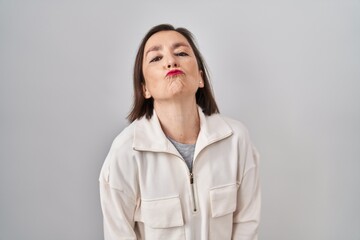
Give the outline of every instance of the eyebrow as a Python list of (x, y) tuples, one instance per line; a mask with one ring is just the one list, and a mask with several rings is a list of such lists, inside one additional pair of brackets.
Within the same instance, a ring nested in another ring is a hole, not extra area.
[[(189, 44), (188, 44), (184, 42), (176, 42), (178, 43), (174, 43), (171, 48), (174, 49), (181, 47), (185, 47), (190, 48)], [(146, 57), (149, 52), (154, 51), (158, 51), (162, 49), (163, 47), (160, 45), (156, 45), (150, 48), (146, 51), (145, 56)]]
[(147, 50), (145, 56), (146, 57), (149, 52), (154, 51), (158, 51), (162, 49), (162, 46), (158, 45), (157, 45), (155, 46), (154, 46)]
[(181, 47), (185, 47), (190, 48), (190, 46), (184, 42), (177, 42), (179, 43), (174, 43), (172, 47), (172, 49), (175, 49)]

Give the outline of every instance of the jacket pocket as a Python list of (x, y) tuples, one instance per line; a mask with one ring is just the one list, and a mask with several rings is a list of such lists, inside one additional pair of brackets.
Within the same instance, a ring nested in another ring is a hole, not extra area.
[(236, 183), (227, 185), (217, 187), (210, 189), (210, 199), (211, 217), (213, 217), (209, 220), (210, 226), (209, 239), (214, 240), (220, 239), (224, 240), (231, 239), (233, 223), (233, 213), (236, 209), (237, 203), (237, 190), (238, 188)]
[(229, 184), (231, 185), (227, 185), (219, 187), (214, 188), (210, 190), (210, 195), (211, 213), (213, 218), (223, 216), (230, 213), (234, 212), (236, 210), (237, 200), (236, 202), (237, 196), (237, 185), (235, 184)]
[(140, 207), (139, 221), (144, 223), (144, 239), (185, 239), (184, 232), (184, 222), (182, 212), (181, 203), (179, 197), (168, 197), (170, 198), (152, 199), (142, 199)]

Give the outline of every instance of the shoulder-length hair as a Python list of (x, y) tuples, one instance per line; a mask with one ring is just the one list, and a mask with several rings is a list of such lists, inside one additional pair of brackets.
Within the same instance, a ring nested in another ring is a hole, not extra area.
[(146, 99), (143, 94), (143, 84), (145, 84), (145, 81), (142, 68), (143, 58), (145, 45), (148, 39), (153, 35), (158, 32), (163, 31), (175, 31), (181, 34), (186, 38), (190, 45), (195, 55), (199, 69), (202, 71), (202, 75), (204, 84), (204, 88), (199, 88), (196, 93), (196, 100), (197, 104), (201, 107), (205, 115), (210, 115), (214, 113), (220, 113), (213, 95), (212, 90), (209, 79), (209, 74), (207, 69), (206, 64), (202, 56), (195, 43), (193, 35), (190, 31), (185, 28), (175, 28), (169, 24), (161, 24), (151, 28), (142, 40), (137, 53), (135, 60), (133, 75), (133, 80), (134, 96), (132, 109), (127, 118), (131, 122), (141, 118), (145, 115), (149, 119), (153, 114), (154, 102), (153, 98)]

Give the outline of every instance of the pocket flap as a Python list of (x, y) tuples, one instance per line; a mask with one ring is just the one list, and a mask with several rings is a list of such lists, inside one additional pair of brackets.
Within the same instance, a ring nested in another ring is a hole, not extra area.
[(179, 197), (170, 197), (172, 198), (167, 198), (146, 200), (142, 199), (140, 209), (141, 213), (140, 214), (140, 221), (144, 222), (148, 226), (152, 228), (167, 228), (174, 227), (183, 226), (184, 224), (182, 213), (180, 200)]
[(214, 188), (210, 190), (210, 199), (212, 218), (223, 216), (230, 213), (234, 212), (236, 210), (237, 200), (237, 184), (230, 184), (232, 185), (228, 185)]

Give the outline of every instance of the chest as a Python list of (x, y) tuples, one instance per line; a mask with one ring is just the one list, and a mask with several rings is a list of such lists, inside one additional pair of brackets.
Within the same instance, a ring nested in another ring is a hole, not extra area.
[(142, 197), (153, 198), (168, 196), (176, 196), (180, 195), (184, 192), (188, 191), (189, 185), (194, 184), (199, 189), (207, 191), (217, 187), (236, 183), (239, 177), (238, 174), (241, 167), (239, 166), (238, 151), (232, 146), (227, 147), (226, 144), (215, 144), (207, 147), (198, 152), (194, 157), (192, 171), (190, 171), (184, 160), (178, 155), (167, 152), (142, 152), (141, 158), (137, 159), (139, 182)]

